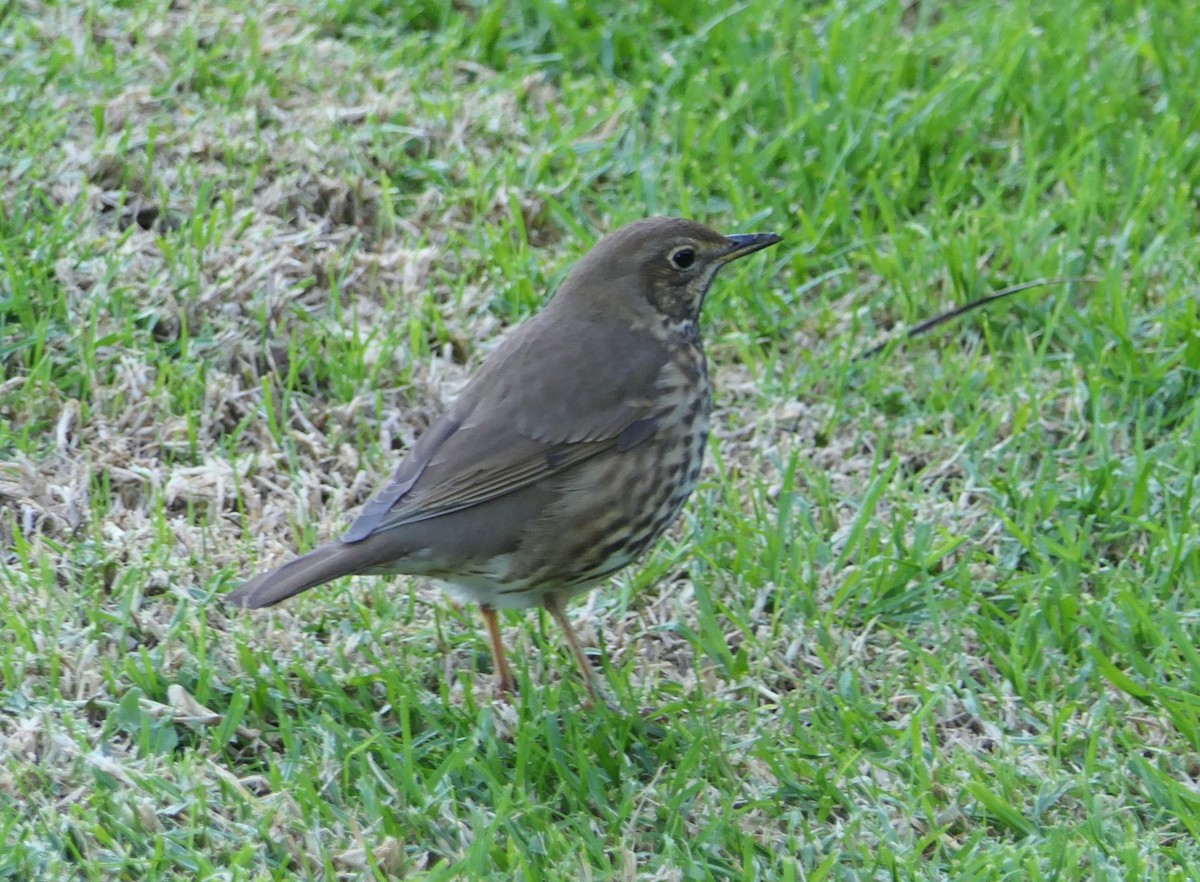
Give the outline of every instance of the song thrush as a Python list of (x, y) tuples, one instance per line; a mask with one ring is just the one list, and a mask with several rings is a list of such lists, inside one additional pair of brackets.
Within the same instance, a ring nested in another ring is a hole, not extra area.
[(390, 479), (343, 536), (246, 583), (225, 596), (228, 603), (254, 608), (272, 605), (307, 589), (350, 574), (409, 574), (440, 580), (454, 597), (480, 604), (488, 631), (501, 691), (513, 690), (495, 610), (543, 605), (561, 627), (594, 696), (593, 673), (564, 612), (567, 601), (634, 560), (671, 525), (698, 480), (709, 428), (711, 389), (698, 323), (707, 290), (722, 265), (781, 241), (773, 232), (725, 236), (689, 220), (657, 217), (633, 222), (602, 239), (573, 269), (544, 309), (515, 328), (491, 353), (451, 407), (423, 433)]

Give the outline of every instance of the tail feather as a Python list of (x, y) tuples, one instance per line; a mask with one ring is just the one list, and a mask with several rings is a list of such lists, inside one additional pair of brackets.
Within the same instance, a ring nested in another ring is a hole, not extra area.
[(318, 548), (275, 569), (252, 578), (224, 596), (223, 601), (228, 604), (245, 608), (259, 608), (274, 605), (297, 594), (342, 576), (351, 575), (364, 571), (364, 563), (370, 564), (354, 548), (339, 541), (335, 541)]

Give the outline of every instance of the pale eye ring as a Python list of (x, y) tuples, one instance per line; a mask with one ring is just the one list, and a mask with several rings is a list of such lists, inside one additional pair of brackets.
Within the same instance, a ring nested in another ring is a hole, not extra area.
[(693, 266), (696, 258), (696, 254), (693, 248), (685, 246), (678, 248), (671, 253), (669, 257), (669, 261), (674, 268), (678, 270), (686, 270)]

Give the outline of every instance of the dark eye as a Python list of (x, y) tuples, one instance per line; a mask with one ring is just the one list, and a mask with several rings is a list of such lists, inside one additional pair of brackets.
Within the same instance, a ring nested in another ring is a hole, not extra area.
[(670, 262), (676, 269), (685, 270), (692, 266), (695, 261), (695, 250), (689, 247), (681, 247), (672, 252), (669, 258)]

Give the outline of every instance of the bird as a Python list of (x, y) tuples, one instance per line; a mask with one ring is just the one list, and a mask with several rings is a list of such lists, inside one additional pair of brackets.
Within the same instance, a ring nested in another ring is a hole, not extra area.
[(628, 223), (600, 239), (573, 267), (543, 308), (510, 330), (485, 359), (453, 403), (416, 440), (385, 485), (364, 505), (344, 535), (242, 584), (224, 596), (227, 605), (264, 608), (345, 575), (405, 575), (435, 579), (456, 601), (478, 603), (489, 637), (499, 692), (504, 697), (515, 691), (496, 611), (543, 606), (561, 629), (591, 697), (596, 698), (594, 672), (567, 617), (567, 602), (633, 562), (672, 525), (699, 480), (709, 431), (713, 392), (700, 330), (701, 311), (713, 279), (724, 265), (782, 241), (775, 232), (723, 235), (693, 220), (652, 216)]

